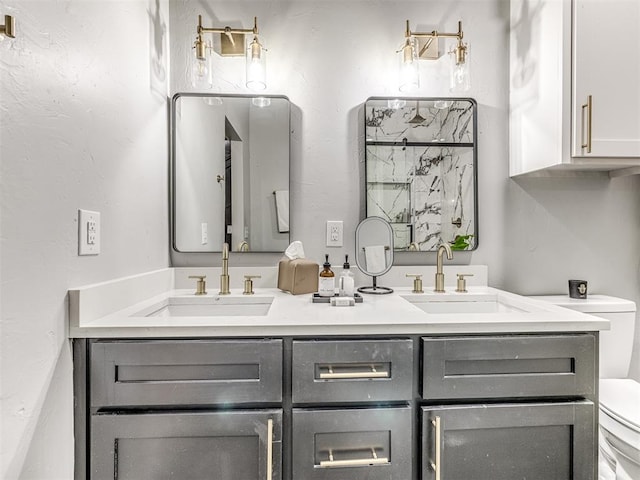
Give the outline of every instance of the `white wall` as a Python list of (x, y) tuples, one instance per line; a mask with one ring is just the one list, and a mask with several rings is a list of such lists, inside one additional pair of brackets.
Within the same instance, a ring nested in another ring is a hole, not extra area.
[[(147, 2), (89, 1), (31, 2), (3, 0), (0, 13), (15, 13), (23, 33), (17, 48), (0, 50), (2, 146), (1, 194), (2, 378), (2, 478), (70, 479), (72, 467), (71, 357), (65, 337), (67, 288), (167, 265), (166, 104), (150, 90)], [(328, 250), (335, 264), (354, 249), (354, 231), (362, 211), (360, 177), (362, 170), (362, 105), (368, 96), (397, 94), (392, 82), (397, 63), (393, 52), (401, 43), (406, 18), (415, 30), (455, 30), (459, 18), (464, 22), (465, 37), (471, 43), (472, 95), (479, 103), (479, 210), (480, 246), (476, 252), (456, 254), (456, 263), (488, 264), (490, 284), (526, 294), (566, 291), (566, 279), (579, 276), (590, 281), (590, 291), (620, 295), (640, 302), (640, 176), (607, 181), (578, 179), (513, 181), (508, 178), (508, 2), (496, 0), (438, 1), (357, 0), (343, 1), (308, 0), (256, 2), (233, 1), (217, 2), (176, 0), (170, 2), (173, 66), (172, 93), (189, 90), (184, 59), (200, 12), (214, 24), (249, 28), (255, 14), (269, 49), (269, 93), (287, 95), (296, 106), (292, 169), (292, 239), (302, 239), (308, 256), (320, 262)], [(76, 208), (102, 211), (103, 253), (97, 257), (76, 257)], [(243, 93), (244, 62), (240, 59), (217, 60), (217, 92)], [(419, 96), (447, 95), (447, 67), (423, 64), (423, 75), (430, 71), (434, 84), (424, 81)], [(345, 248), (324, 248), (325, 220), (345, 221)], [(398, 263), (434, 263), (432, 254), (396, 255)], [(274, 265), (278, 257), (256, 255), (250, 261)]]
[[(15, 15), (18, 39), (0, 42), (0, 177), (1, 385), (0, 449), (2, 453), (0, 476), (3, 480), (19, 479), (68, 480), (73, 478), (72, 361), (67, 332), (67, 288), (167, 266), (168, 260), (167, 181), (167, 95), (151, 90), (151, 80), (161, 88), (169, 52), (159, 49), (168, 32), (167, 2), (162, 0), (163, 19), (158, 20), (156, 1), (38, 1), (4, 0), (0, 2), (0, 14)], [(102, 254), (94, 257), (77, 257), (77, 208), (101, 211), (102, 231)], [(151, 38), (152, 26), (164, 23), (165, 31), (157, 29), (158, 36)]]
[[(268, 93), (287, 95), (294, 105), (291, 193), (291, 238), (303, 241), (307, 255), (322, 264), (324, 252), (330, 253), (334, 265), (341, 263), (344, 253), (353, 253), (355, 229), (365, 209), (361, 189), (363, 170), (363, 104), (369, 96), (397, 96), (395, 77), (398, 62), (394, 53), (402, 42), (406, 19), (414, 31), (456, 31), (458, 19), (463, 21), (465, 38), (470, 44), (472, 88), (468, 95), (478, 101), (478, 160), (479, 248), (472, 253), (457, 253), (453, 263), (488, 264), (490, 284), (524, 294), (567, 292), (567, 279), (580, 277), (589, 281), (590, 292), (622, 296), (640, 303), (640, 176), (614, 179), (549, 179), (511, 180), (508, 175), (509, 2), (505, 0), (425, 1), (398, 0), (297, 0), (264, 2), (232, 1), (171, 2), (172, 56), (172, 92), (192, 91), (186, 71), (198, 14), (203, 14), (205, 26), (250, 27), (253, 16), (258, 16), (259, 28), (268, 49)], [(214, 57), (214, 91), (226, 93), (251, 93), (244, 86), (244, 59)], [(419, 96), (448, 96), (448, 68), (443, 60), (435, 64), (421, 61), (422, 81)], [(345, 248), (328, 248), (324, 246), (326, 220), (344, 220)], [(396, 254), (397, 264), (434, 263), (434, 254)], [(638, 327), (632, 375), (640, 379), (640, 331)], [(250, 261), (275, 264), (274, 256), (253, 256)]]

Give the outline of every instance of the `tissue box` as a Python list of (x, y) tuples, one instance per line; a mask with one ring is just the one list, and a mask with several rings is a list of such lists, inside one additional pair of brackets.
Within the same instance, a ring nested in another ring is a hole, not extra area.
[(300, 294), (313, 293), (318, 291), (319, 270), (319, 265), (312, 261), (305, 259), (296, 259), (292, 260), (284, 259), (279, 262), (278, 269), (278, 288), (296, 295)]

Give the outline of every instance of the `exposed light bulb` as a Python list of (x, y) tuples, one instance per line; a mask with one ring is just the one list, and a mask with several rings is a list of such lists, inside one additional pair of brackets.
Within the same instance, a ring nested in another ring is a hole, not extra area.
[(419, 80), (419, 71), (417, 51), (417, 40), (411, 37), (406, 39), (406, 42), (399, 52), (400, 67), (399, 70), (399, 90), (402, 92), (412, 92), (418, 89), (420, 85)]
[[(450, 51), (451, 62), (450, 81), (450, 91), (454, 93), (463, 93), (468, 91), (471, 86), (471, 82), (469, 69), (468, 46), (469, 45), (465, 44)], [(462, 56), (459, 50), (462, 48)]]
[(266, 51), (259, 42), (257, 36), (254, 36), (247, 49), (246, 56), (246, 86), (252, 90), (264, 90), (266, 87)]
[(209, 46), (200, 39), (198, 39), (195, 44), (196, 52), (192, 60), (191, 67), (191, 82), (193, 87), (199, 89), (211, 89), (213, 84), (212, 78), (211, 57)]

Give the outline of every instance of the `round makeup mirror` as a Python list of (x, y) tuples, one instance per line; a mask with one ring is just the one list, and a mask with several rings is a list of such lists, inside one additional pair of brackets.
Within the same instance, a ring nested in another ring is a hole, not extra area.
[(386, 294), (394, 292), (391, 288), (379, 286), (377, 284), (377, 277), (389, 271), (393, 264), (394, 255), (393, 232), (391, 225), (381, 217), (369, 217), (360, 222), (356, 229), (356, 262), (359, 269), (364, 273), (372, 277), (374, 283), (370, 286), (365, 286), (358, 288), (358, 292), (373, 294)]

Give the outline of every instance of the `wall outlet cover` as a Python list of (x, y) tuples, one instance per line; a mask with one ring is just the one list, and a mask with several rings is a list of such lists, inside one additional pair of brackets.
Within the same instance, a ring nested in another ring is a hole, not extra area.
[(326, 238), (326, 246), (331, 247), (343, 247), (343, 221), (327, 221)]
[(99, 212), (84, 210), (80, 209), (78, 212), (78, 255), (82, 256), (87, 255), (98, 255), (100, 252), (100, 239), (101, 229)]

